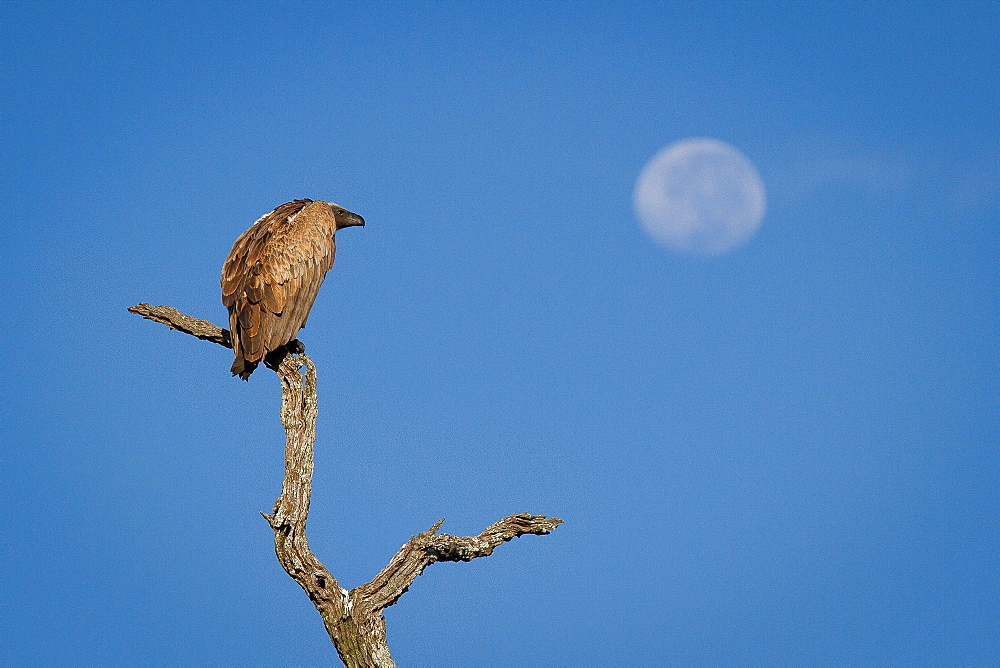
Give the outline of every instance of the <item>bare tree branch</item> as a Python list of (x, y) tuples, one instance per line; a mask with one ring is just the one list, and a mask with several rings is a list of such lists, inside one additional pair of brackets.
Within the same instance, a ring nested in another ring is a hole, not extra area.
[(229, 331), (221, 328), (208, 321), (186, 315), (169, 306), (160, 306), (154, 307), (147, 303), (141, 303), (126, 310), (142, 316), (146, 319), (165, 324), (171, 328), (197, 337), (197, 338), (210, 341), (231, 349), (232, 345)]
[(440, 520), (427, 531), (412, 537), (396, 554), (385, 568), (371, 581), (352, 590), (351, 595), (363, 597), (375, 609), (381, 610), (394, 604), (428, 565), (438, 561), (469, 561), (477, 557), (489, 556), (498, 545), (525, 534), (545, 535), (555, 529), (564, 520), (525, 513), (519, 513), (503, 519), (487, 528), (477, 536), (467, 537), (436, 533), (445, 520)]
[[(306, 536), (306, 522), (310, 503), (318, 409), (315, 365), (305, 353), (286, 355), (275, 370), (282, 384), (281, 420), (286, 433), (285, 474), (281, 492), (270, 515), (262, 513), (274, 530), (276, 555), (283, 568), (303, 589), (320, 613), (330, 637), (342, 661), (348, 667), (379, 668), (394, 666), (387, 644), (383, 609), (394, 604), (428, 565), (438, 561), (465, 561), (490, 555), (499, 544), (526, 534), (545, 535), (555, 529), (564, 520), (523, 513), (512, 515), (488, 527), (477, 536), (467, 537), (436, 533), (445, 520), (438, 521), (429, 530), (412, 537), (373, 580), (347, 592), (310, 550)], [(231, 348), (229, 332), (207, 321), (185, 315), (170, 307), (142, 303), (127, 310), (182, 332)]]

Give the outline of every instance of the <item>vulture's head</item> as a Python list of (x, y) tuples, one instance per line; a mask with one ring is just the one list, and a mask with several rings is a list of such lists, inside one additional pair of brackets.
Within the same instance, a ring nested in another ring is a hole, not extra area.
[(337, 230), (347, 227), (354, 226), (364, 226), (366, 221), (359, 215), (349, 211), (331, 202), (330, 206), (335, 218)]

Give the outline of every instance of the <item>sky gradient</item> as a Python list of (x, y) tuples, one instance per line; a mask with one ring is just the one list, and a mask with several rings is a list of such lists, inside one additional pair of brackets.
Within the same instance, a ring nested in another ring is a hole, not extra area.
[[(338, 234), (338, 256), (301, 338), (319, 369), (320, 412), (309, 544), (347, 588), (370, 580), (407, 538), (445, 517), (444, 532), (468, 535), (513, 512), (547, 514), (567, 521), (550, 536), (521, 538), (470, 564), (434, 564), (386, 614), (390, 647), (399, 665), (996, 664), (1000, 629), (998, 388), (1000, 205), (1000, 5), (993, 3), (4, 3), (0, 4), (0, 110), (4, 130), (0, 283), (5, 290), (0, 469), (9, 524), (0, 541), (0, 664), (323, 664), (336, 660), (316, 611), (276, 562), (266, 512), (280, 490), (283, 440), (277, 379), (263, 368), (247, 384), (229, 376), (230, 352), (126, 313), (137, 302), (163, 303), (223, 325), (218, 272), (236, 236), (277, 204), (303, 197), (333, 201), (364, 216), (368, 225)], [(697, 259), (672, 253), (646, 237), (632, 210), (632, 191), (642, 166), (664, 146), (690, 136), (730, 143), (754, 162), (767, 190), (767, 214), (756, 237), (726, 256)]]

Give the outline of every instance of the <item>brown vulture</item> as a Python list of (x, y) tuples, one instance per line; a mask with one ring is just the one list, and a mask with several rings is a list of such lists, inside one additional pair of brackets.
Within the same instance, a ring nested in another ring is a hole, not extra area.
[(280, 358), (288, 344), (296, 340), (297, 332), (305, 325), (311, 308), (326, 274), (334, 263), (336, 230), (350, 226), (364, 225), (363, 218), (335, 204), (304, 199), (283, 204), (261, 218), (237, 239), (222, 268), (222, 302), (228, 308), (231, 335), (235, 356), (231, 371), (246, 381), (264, 357), (277, 351)]

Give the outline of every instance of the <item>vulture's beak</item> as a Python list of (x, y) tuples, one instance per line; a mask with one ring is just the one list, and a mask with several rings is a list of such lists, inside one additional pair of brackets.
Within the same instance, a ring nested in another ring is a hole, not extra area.
[(344, 215), (337, 215), (337, 228), (340, 229), (351, 226), (365, 226), (365, 221), (361, 216), (352, 212), (344, 210)]

